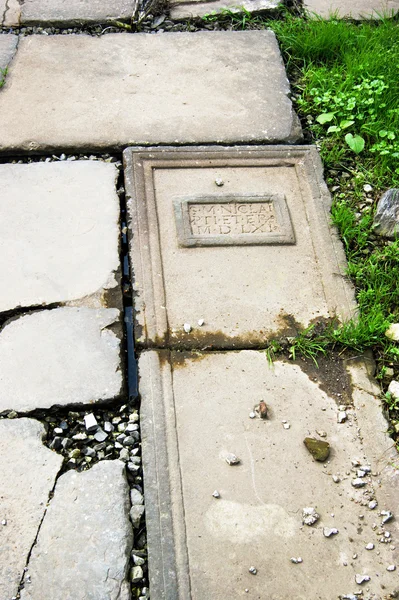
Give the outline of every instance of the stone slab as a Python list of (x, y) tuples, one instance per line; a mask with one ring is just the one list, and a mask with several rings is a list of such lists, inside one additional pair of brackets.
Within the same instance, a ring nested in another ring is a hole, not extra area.
[(90, 161), (62, 162), (0, 165), (0, 278), (2, 282), (2, 291), (0, 295), (0, 311), (7, 311), (15, 308), (71, 301), (94, 295), (91, 302), (100, 306), (106, 304), (106, 298), (112, 289), (114, 295), (120, 295), (119, 283), (115, 275), (119, 268), (119, 201), (116, 191), (116, 180), (119, 172), (113, 164)]
[(216, 14), (222, 12), (227, 9), (232, 12), (242, 12), (242, 8), (251, 13), (275, 10), (281, 3), (277, 0), (245, 0), (238, 3), (233, 0), (210, 0), (203, 2), (196, 0), (191, 0), (186, 2), (178, 0), (172, 3), (170, 14), (172, 19), (200, 18), (207, 14)]
[(109, 327), (115, 325), (119, 328), (119, 311), (115, 309), (64, 308), (32, 313), (6, 323), (0, 334), (0, 413), (13, 410), (20, 413), (57, 406), (87, 404), (118, 398), (122, 394), (123, 383), (120, 353), (120, 340)]
[[(0, 37), (0, 68), (2, 71), (6, 69), (11, 61), (16, 51), (18, 43), (18, 36), (10, 34), (2, 34)], [(1, 1), (0, 3), (0, 14), (1, 12)]]
[(31, 583), (27, 583), (21, 593), (21, 600), (41, 600), (59, 597), (62, 589), (62, 599), (67, 600), (130, 600), (130, 587), (126, 578), (133, 541), (132, 527), (129, 517), (130, 502), (128, 486), (124, 471), (126, 466), (120, 461), (104, 461), (95, 465), (91, 470), (80, 473), (71, 470), (59, 478), (50, 504), (29, 562), (26, 578), (30, 578)]
[(11, 27), (18, 26), (20, 19), (20, 4), (18, 0), (0, 0), (0, 24), (5, 27)]
[[(279, 361), (270, 368), (263, 352), (246, 350), (239, 352), (186, 353), (162, 351), (145, 351), (140, 356), (141, 425), (148, 542), (151, 597), (191, 600), (237, 598), (265, 599), (282, 600), (295, 596), (295, 600), (346, 598), (367, 588), (366, 598), (388, 598), (398, 587), (397, 572), (386, 571), (389, 565), (398, 565), (398, 520), (392, 520), (382, 528), (380, 510), (389, 510), (398, 515), (398, 457), (375, 395), (379, 388), (369, 381), (365, 366), (349, 361), (354, 389), (354, 406), (348, 409), (346, 423), (337, 424), (338, 403), (350, 403), (351, 385), (342, 374), (342, 388), (332, 389), (322, 375), (313, 368), (308, 374), (297, 364)], [(330, 442), (331, 454), (327, 463), (315, 462), (302, 441), (309, 435)], [(375, 474), (364, 477), (365, 486), (357, 490), (352, 484), (358, 473), (352, 462), (357, 459)], [(314, 506), (321, 519), (312, 527), (302, 525), (302, 509)], [(269, 418), (265, 420), (248, 416), (262, 399), (269, 407)], [(370, 581), (361, 587), (354, 582), (356, 574), (369, 575)], [(230, 467), (225, 459), (230, 452), (239, 457), (240, 464)], [(338, 529), (338, 534), (329, 538), (324, 536), (324, 527)], [(390, 532), (391, 543), (381, 543), (384, 532)], [(374, 511), (367, 507), (373, 497), (379, 506)], [(302, 558), (302, 564), (292, 564), (291, 558)], [(258, 570), (256, 576), (248, 572), (252, 565)], [(369, 542), (375, 545), (373, 552), (365, 549)], [(324, 431), (327, 437), (320, 438), (316, 431)], [(339, 483), (334, 482), (333, 475), (339, 476)], [(221, 498), (212, 496), (216, 489)]]
[(345, 0), (304, 0), (304, 7), (307, 12), (311, 14), (313, 13), (324, 18), (328, 18), (333, 14), (337, 13), (339, 18), (348, 17), (358, 20), (364, 20), (372, 18), (379, 18), (380, 14), (391, 15), (399, 11), (399, 0), (352, 0), (349, 3)]
[(44, 427), (36, 420), (23, 418), (15, 420), (0, 420), (0, 479), (2, 483), (0, 497), (0, 519), (2, 523), (0, 533), (0, 598), (8, 600), (16, 596), (30, 552), (45, 512), (50, 493), (54, 486), (57, 475), (62, 465), (62, 457), (44, 447), (41, 440), (45, 437)]
[[(353, 291), (343, 276), (346, 264), (342, 246), (330, 223), (330, 197), (322, 176), (322, 167), (316, 148), (307, 146), (225, 147), (127, 149), (124, 154), (126, 186), (131, 236), (131, 257), (135, 298), (136, 342), (141, 347), (228, 348), (264, 346), (269, 338), (278, 334), (295, 335), (296, 325), (307, 326), (314, 318), (329, 317), (336, 313), (343, 319), (350, 317), (354, 309)], [(185, 332), (184, 324), (193, 328)], [(196, 325), (203, 318), (203, 326)]]
[(52, 149), (120, 149), (130, 144), (262, 141), (296, 141), (301, 135), (300, 126), (289, 99), (289, 85), (274, 33), (270, 31), (166, 33), (160, 35), (138, 34), (110, 34), (99, 38), (86, 35), (51, 36), (33, 35), (22, 39), (0, 94), (0, 113), (8, 116), (0, 131), (0, 150), (48, 151)]
[(104, 24), (111, 23), (115, 21), (130, 21), (134, 12), (137, 0), (113, 0), (111, 4), (108, 0), (68, 0), (68, 2), (61, 0), (25, 0), (21, 7), (21, 23), (26, 26), (31, 25), (39, 25), (66, 26), (70, 27), (77, 26), (84, 24), (92, 24), (99, 23)]

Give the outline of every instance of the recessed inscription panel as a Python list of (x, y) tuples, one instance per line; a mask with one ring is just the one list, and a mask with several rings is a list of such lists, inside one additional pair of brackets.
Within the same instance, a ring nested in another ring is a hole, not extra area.
[(198, 246), (283, 244), (295, 244), (295, 237), (286, 201), (284, 196), (276, 194), (268, 196), (223, 196), (219, 195), (204, 197), (176, 198), (174, 204), (177, 232), (179, 245), (185, 247)]

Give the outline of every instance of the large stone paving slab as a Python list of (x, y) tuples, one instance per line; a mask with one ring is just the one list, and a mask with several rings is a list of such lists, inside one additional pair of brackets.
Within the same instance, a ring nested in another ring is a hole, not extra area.
[(110, 3), (109, 0), (68, 0), (68, 2), (61, 0), (25, 0), (21, 7), (21, 11), (20, 20), (23, 25), (44, 25), (78, 26), (84, 24), (100, 23), (102, 24), (111, 23), (115, 21), (129, 21), (132, 17), (138, 0), (114, 0)]
[(41, 440), (45, 437), (45, 429), (38, 421), (23, 418), (15, 420), (0, 420), (0, 479), (2, 483), (0, 497), (0, 518), (2, 523), (0, 533), (0, 597), (5, 600), (15, 597), (27, 562), (29, 553), (34, 542), (45, 511), (49, 495), (54, 486), (56, 477), (62, 465), (62, 457), (44, 447)]
[(119, 293), (119, 283), (116, 276), (119, 266), (119, 201), (115, 187), (118, 171), (113, 164), (89, 161), (18, 164), (0, 164), (0, 277), (2, 284), (2, 292), (0, 296), (0, 311), (7, 311), (15, 308), (77, 300), (93, 295), (87, 302), (100, 306), (106, 304), (106, 295), (113, 291), (116, 298)]
[(341, 18), (346, 17), (350, 17), (354, 19), (361, 20), (373, 18), (379, 18), (382, 14), (391, 15), (398, 12), (399, 8), (399, 0), (351, 0), (351, 3), (344, 0), (304, 0), (304, 6), (308, 13), (313, 13), (327, 19), (333, 14)]
[(111, 34), (100, 37), (84, 35), (52, 36), (30, 36), (22, 39), (0, 94), (0, 113), (8, 115), (0, 130), (0, 151), (92, 148), (122, 148), (130, 144), (262, 141), (296, 141), (301, 135), (300, 126), (289, 99), (289, 85), (275, 37), (271, 31), (167, 33), (160, 35), (134, 34)]
[(34, 600), (55, 599), (61, 597), (65, 600), (130, 600), (129, 584), (126, 578), (130, 553), (133, 543), (132, 527), (129, 518), (130, 503), (128, 486), (124, 472), (125, 466), (121, 461), (103, 461), (88, 471), (80, 473), (71, 471), (61, 476), (57, 482), (56, 488), (30, 559), (25, 579), (25, 587), (21, 593), (21, 600)]
[[(0, 70), (3, 71), (7, 68), (13, 57), (15, 53), (18, 43), (18, 36), (10, 34), (4, 34), (0, 36)], [(0, 73), (0, 82), (2, 81), (1, 72)], [(1, 1), (0, 3), (0, 13), (1, 11)]]
[[(379, 390), (368, 378), (365, 366), (349, 359), (354, 394), (352, 407), (351, 386), (344, 371), (329, 378), (330, 366), (319, 374), (313, 369), (307, 374), (298, 366), (281, 360), (269, 367), (264, 353), (253, 351), (200, 354), (147, 350), (139, 359), (144, 474), (149, 555), (149, 571), (152, 597), (191, 600), (238, 598), (285, 600), (364, 598), (377, 600), (396, 597), (398, 560), (398, 520), (392, 519), (382, 527), (383, 509), (398, 515), (398, 458), (375, 395)], [(315, 462), (302, 441), (307, 435), (330, 443), (331, 451), (327, 463)], [(302, 524), (302, 512), (304, 507), (314, 507), (321, 518), (312, 526)], [(250, 418), (250, 414), (262, 399), (268, 405), (268, 419)], [(337, 423), (338, 404), (349, 405), (346, 422)], [(241, 461), (232, 467), (225, 460), (231, 452)], [(356, 583), (355, 576), (368, 576), (370, 580), (361, 584)], [(339, 530), (328, 538), (324, 528)], [(368, 505), (374, 500), (379, 503), (373, 511)], [(359, 474), (357, 464), (369, 468)], [(249, 573), (251, 566), (258, 570), (256, 575)], [(293, 565), (292, 558), (303, 561)]]
[(342, 246), (330, 224), (330, 197), (323, 180), (321, 162), (314, 147), (265, 147), (157, 149), (129, 149), (125, 151), (125, 174), (131, 233), (131, 257), (134, 273), (133, 282), (135, 294), (136, 324), (135, 334), (137, 345), (158, 347), (167, 346), (204, 348), (215, 347), (237, 348), (265, 345), (267, 338), (284, 331), (286, 335), (295, 335), (295, 325), (307, 326), (313, 319), (338, 315), (344, 320), (351, 315), (354, 307), (352, 290), (344, 278), (345, 260)]
[(87, 404), (118, 398), (122, 394), (123, 383), (120, 350), (120, 338), (108, 327), (115, 326), (119, 329), (119, 311), (115, 309), (64, 308), (37, 312), (23, 316), (6, 324), (0, 334), (0, 413), (12, 410), (19, 412), (24, 412), (56, 406)]
[(172, 19), (185, 19), (193, 17), (202, 17), (207, 14), (213, 14), (221, 12), (226, 9), (232, 12), (239, 12), (243, 9), (250, 12), (262, 12), (276, 9), (280, 4), (278, 0), (246, 0), (239, 2), (232, 0), (207, 0), (202, 2), (197, 0), (170, 0), (171, 7), (170, 14)]

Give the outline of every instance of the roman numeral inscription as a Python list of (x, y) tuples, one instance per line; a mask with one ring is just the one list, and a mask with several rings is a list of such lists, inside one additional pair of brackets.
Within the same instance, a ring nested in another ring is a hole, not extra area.
[(220, 196), (182, 198), (176, 199), (174, 204), (179, 246), (251, 245), (266, 244), (295, 244), (295, 237), (286, 201), (284, 195), (256, 196)]
[(274, 207), (272, 202), (247, 203), (231, 202), (223, 204), (206, 204), (190, 203), (188, 208), (191, 231), (193, 235), (227, 235), (280, 233), (280, 227), (277, 221)]

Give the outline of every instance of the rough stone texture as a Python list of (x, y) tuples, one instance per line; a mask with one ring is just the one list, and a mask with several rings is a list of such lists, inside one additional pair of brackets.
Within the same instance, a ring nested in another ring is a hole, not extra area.
[(399, 189), (388, 189), (383, 195), (378, 202), (376, 211), (373, 223), (374, 231), (382, 236), (393, 240), (399, 236)]
[(0, 597), (5, 600), (9, 600), (17, 594), (18, 588), (29, 553), (34, 542), (42, 519), (50, 493), (54, 486), (55, 480), (62, 463), (62, 457), (44, 447), (41, 440), (45, 437), (44, 427), (36, 420), (23, 418), (15, 420), (0, 420), (0, 479), (2, 483), (0, 497), (0, 521), (6, 521), (6, 525), (0, 524)]
[[(150, 351), (142, 353), (139, 361), (144, 475), (146, 500), (150, 582), (152, 597), (200, 600), (204, 598), (245, 598), (247, 588), (251, 597), (279, 599), (291, 598), (294, 585), (296, 600), (329, 600), (357, 592), (355, 573), (370, 573), (369, 597), (389, 596), (397, 586), (397, 578), (385, 570), (387, 566), (398, 562), (399, 554), (396, 541), (399, 533), (398, 521), (392, 520), (384, 529), (391, 532), (392, 544), (381, 543), (379, 510), (387, 509), (399, 514), (397, 455), (374, 394), (379, 389), (368, 379), (366, 367), (358, 361), (349, 361), (353, 385), (354, 405), (345, 424), (337, 424), (337, 403), (343, 400), (332, 391), (324, 392), (315, 380), (316, 370), (308, 376), (297, 364), (279, 361), (270, 368), (263, 353), (248, 350), (239, 352), (187, 354)], [(323, 464), (314, 461), (303, 444), (304, 435), (316, 435), (323, 429), (332, 448), (329, 461)], [(367, 475), (365, 488), (355, 489), (350, 482), (358, 476), (352, 462), (356, 458), (378, 476)], [(302, 510), (314, 506), (321, 519), (312, 527), (302, 527)], [(268, 403), (269, 419), (249, 418), (249, 414), (262, 398)], [(240, 457), (240, 464), (231, 468), (224, 460), (229, 452)], [(326, 539), (323, 534), (324, 527), (338, 529), (338, 534)], [(378, 500), (378, 510), (370, 511), (366, 505), (373, 496)], [(371, 541), (378, 547), (379, 554), (364, 549)], [(290, 558), (301, 556), (302, 565), (293, 566)], [(252, 564), (257, 570), (256, 578), (248, 572)], [(341, 482), (335, 483), (332, 475), (340, 475)], [(290, 422), (290, 429), (284, 429), (282, 421)], [(214, 489), (219, 491), (220, 499), (213, 498)]]
[(124, 471), (124, 464), (120, 461), (102, 461), (88, 471), (80, 473), (72, 470), (61, 476), (57, 482), (54, 496), (50, 504), (29, 562), (27, 575), (31, 577), (31, 583), (27, 583), (21, 594), (21, 600), (38, 600), (59, 598), (61, 590), (63, 600), (130, 600), (129, 584), (126, 580), (129, 557), (133, 542), (132, 527), (129, 518), (129, 490)]
[(63, 0), (25, 0), (21, 8), (21, 23), (24, 25), (46, 24), (68, 26), (72, 26), (89, 23), (107, 23), (115, 21), (129, 21), (131, 18), (135, 9), (136, 0), (104, 0), (69, 0), (66, 2)]
[(6, 27), (13, 27), (19, 25), (20, 15), (21, 10), (19, 0), (0, 0), (0, 24)]
[[(346, 264), (342, 246), (330, 224), (330, 197), (322, 177), (322, 167), (316, 150), (310, 146), (229, 148), (201, 147), (194, 148), (132, 149), (125, 150), (125, 175), (131, 235), (131, 258), (134, 271), (136, 342), (143, 347), (235, 348), (265, 345), (267, 338), (279, 334), (296, 335), (296, 323), (307, 326), (312, 319), (337, 315), (345, 319), (351, 316), (354, 306), (352, 289), (343, 276)], [(259, 206), (266, 210), (268, 201), (275, 196), (282, 198), (288, 207), (288, 219), (277, 221), (278, 214), (268, 212), (271, 231), (237, 234), (237, 227), (243, 227), (246, 232), (257, 229), (257, 214), (241, 218)], [(176, 207), (189, 201), (196, 212), (182, 218), (191, 247), (181, 247), (178, 237), (181, 219), (176, 217)], [(293, 230), (294, 241), (268, 244), (263, 238), (283, 232), (282, 223), (289, 223), (288, 234)], [(234, 209), (239, 216), (230, 217), (231, 204), (221, 213), (221, 199), (237, 200)], [(216, 216), (206, 217), (206, 206), (212, 208), (211, 199), (218, 212)], [(262, 202), (254, 203), (252, 198), (257, 196)], [(220, 179), (225, 183), (221, 186), (215, 183)], [(224, 241), (232, 245), (217, 246)], [(206, 242), (213, 246), (199, 247)], [(200, 226), (203, 235), (197, 235)], [(203, 318), (204, 326), (197, 324)]]
[[(15, 53), (18, 43), (18, 36), (10, 34), (4, 34), (0, 36), (0, 69), (3, 70), (7, 68), (13, 57)], [(0, 13), (1, 11), (1, 0), (0, 1)]]
[(115, 165), (90, 161), (0, 165), (0, 277), (2, 284), (2, 292), (0, 296), (0, 312), (20, 307), (80, 299), (96, 293), (99, 305), (106, 289), (120, 289), (114, 273), (119, 269), (119, 201), (115, 187), (118, 172)]
[(84, 404), (93, 403), (118, 397), (122, 388), (122, 379), (120, 355), (120, 341), (116, 335), (107, 328), (119, 320), (119, 311), (115, 309), (66, 308), (37, 312), (19, 318), (6, 324), (0, 334), (0, 413), (9, 410), (24, 412), (40, 408), (48, 408), (55, 405)]
[(304, 0), (304, 7), (310, 13), (314, 13), (327, 19), (333, 13), (338, 13), (338, 17), (350, 17), (357, 20), (373, 18), (379, 18), (378, 13), (386, 14), (390, 15), (393, 11), (395, 14), (399, 9), (399, 0), (352, 0), (349, 2), (346, 0)]
[(247, 31), (243, 32), (206, 32), (153, 35), (141, 34), (111, 34), (101, 37), (82, 35), (54, 36), (30, 36), (22, 39), (0, 94), (0, 114), (8, 114), (0, 129), (0, 150), (40, 150), (78, 148), (120, 148), (139, 143), (228, 142), (251, 141), (295, 141), (301, 136), (301, 130), (289, 99), (289, 85), (275, 37), (271, 31)]
[(277, 0), (245, 0), (237, 3), (233, 0), (210, 0), (203, 2), (196, 0), (189, 0), (185, 2), (181, 0), (172, 1), (170, 15), (172, 19), (184, 19), (192, 17), (202, 17), (206, 14), (214, 13), (218, 13), (226, 9), (232, 12), (240, 12), (243, 8), (249, 12), (256, 12), (272, 10), (277, 8), (280, 2)]

